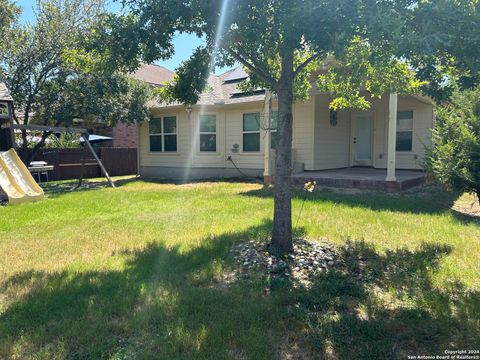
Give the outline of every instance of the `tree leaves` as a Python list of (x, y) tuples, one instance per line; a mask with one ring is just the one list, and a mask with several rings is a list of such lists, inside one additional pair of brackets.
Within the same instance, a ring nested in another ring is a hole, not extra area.
[[(127, 26), (134, 34), (141, 32), (143, 36), (133, 39), (134, 46), (149, 47), (150, 55), (159, 57), (168, 56), (172, 50), (171, 35), (177, 31), (195, 33), (206, 38), (204, 54), (208, 52), (216, 65), (223, 66), (239, 62), (250, 75), (248, 83), (241, 84), (244, 89), (266, 88), (278, 94), (282, 54), (293, 50), (295, 54), (295, 70), (294, 91), (296, 100), (304, 100), (308, 98), (314, 74), (320, 64), (335, 58), (334, 67), (320, 76), (319, 83), (323, 89), (332, 92), (335, 98), (331, 108), (367, 108), (369, 104), (365, 96), (360, 93), (360, 88), (377, 97), (390, 90), (405, 94), (427, 89), (426, 80), (438, 85), (445, 75), (445, 68), (435, 66), (427, 68), (421, 60), (427, 52), (427, 48), (420, 48), (421, 36), (433, 37), (430, 26), (417, 26), (417, 22), (423, 19), (426, 9), (435, 7), (434, 3), (409, 0), (383, 1), (364, 0), (358, 1), (345, 0), (329, 1), (306, 0), (301, 2), (294, 2), (282, 0), (243, 0), (229, 1), (223, 19), (220, 23), (223, 0), (202, 1), (189, 0), (180, 4), (176, 1), (131, 0), (127, 2), (137, 20), (136, 31)], [(190, 102), (195, 100), (205, 83), (201, 81), (196, 81), (192, 84), (199, 87), (192, 91), (182, 79), (193, 80), (192, 75), (203, 73), (198, 69), (187, 69), (187, 67), (204, 67), (206, 61), (199, 61), (197, 53), (192, 60), (185, 62), (177, 72), (177, 81), (184, 83), (176, 87), (177, 100)], [(442, 32), (439, 40), (434, 45), (452, 43), (451, 38), (446, 39)], [(438, 8), (443, 11), (450, 6), (453, 0), (442, 0), (445, 4)], [(143, 56), (139, 48), (134, 54)], [(187, 91), (187, 96), (181, 91)]]
[(320, 90), (331, 93), (334, 98), (329, 106), (334, 110), (348, 108), (368, 109), (370, 105), (368, 98), (380, 98), (383, 94), (393, 92), (406, 95), (416, 93), (424, 83), (416, 79), (413, 71), (409, 69), (407, 63), (394, 57), (394, 54), (359, 37), (355, 37), (341, 56), (336, 58), (325, 72), (319, 75), (318, 86)]
[(437, 122), (433, 132), (434, 147), (430, 150), (427, 159), (427, 167), (437, 180), (444, 184), (447, 188), (462, 191), (474, 192), (480, 197), (480, 87), (473, 90), (455, 91), (450, 104), (437, 108)]
[(200, 47), (195, 50), (190, 58), (184, 62), (176, 69), (175, 78), (173, 82), (168, 84), (162, 88), (158, 88), (157, 92), (162, 100), (168, 103), (179, 101), (185, 104), (194, 105), (198, 100), (200, 95), (205, 89), (210, 69), (210, 54), (205, 47)]
[[(113, 124), (119, 121), (131, 122), (147, 120), (149, 116), (149, 110), (146, 104), (151, 95), (150, 86), (130, 79), (118, 71), (126, 68), (125, 63), (108, 61), (115, 52), (108, 48), (109, 43), (98, 46), (97, 32), (104, 19), (108, 17), (104, 12), (104, 0), (42, 0), (38, 2), (36, 22), (31, 25), (16, 25), (13, 30), (15, 35), (14, 39), (4, 53), (0, 65), (6, 76), (6, 82), (14, 98), (16, 122), (26, 124), (32, 123), (59, 126), (72, 126), (75, 119), (81, 119), (86, 123), (101, 122)], [(28, 146), (24, 141), (22, 147)]]

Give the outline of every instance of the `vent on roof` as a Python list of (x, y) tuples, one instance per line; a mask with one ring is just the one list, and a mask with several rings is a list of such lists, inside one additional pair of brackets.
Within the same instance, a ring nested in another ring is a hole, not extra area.
[(245, 72), (241, 66), (239, 66), (228, 74), (224, 79), (224, 83), (227, 83), (240, 81), (248, 78), (249, 77), (247, 73)]

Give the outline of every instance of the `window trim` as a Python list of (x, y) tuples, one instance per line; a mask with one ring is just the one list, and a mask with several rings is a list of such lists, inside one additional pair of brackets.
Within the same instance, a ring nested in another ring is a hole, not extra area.
[[(258, 112), (252, 112), (242, 113), (242, 137), (241, 135), (242, 143), (242, 153), (248, 154), (252, 154), (261, 153), (262, 148), (261, 133), (260, 119), (261, 113), (257, 111)], [(245, 150), (244, 147), (244, 135), (246, 134), (259, 134), (259, 150)], [(249, 130), (245, 131), (244, 128), (244, 123), (245, 115), (256, 115), (254, 114), (258, 114), (259, 122), (259, 126), (258, 130)]]
[[(219, 126), (219, 118), (217, 113), (212, 113), (208, 112), (210, 113), (200, 113), (198, 116), (198, 145), (197, 150), (199, 154), (204, 155), (213, 155), (218, 154), (219, 150), (219, 138), (218, 134)], [(215, 118), (215, 132), (209, 132), (201, 131), (201, 117), (204, 116), (214, 116)], [(215, 135), (215, 151), (202, 150), (201, 147), (201, 135)]]
[[(152, 119), (160, 119), (160, 133), (150, 133), (150, 121), (149, 124), (148, 130), (149, 144), (149, 153), (156, 154), (160, 153), (165, 154), (178, 154), (178, 122), (177, 115), (172, 114), (172, 115), (153, 116)], [(164, 133), (164, 124), (165, 118), (171, 118), (175, 118), (175, 123), (176, 133)], [(170, 151), (172, 150), (166, 151), (165, 148), (165, 136), (171, 136), (175, 134), (176, 140), (176, 151)], [(161, 150), (157, 151), (152, 151), (151, 148), (151, 141), (150, 143), (151, 136), (160, 136), (161, 140)]]
[[(396, 121), (398, 122), (398, 113), (401, 112), (412, 112), (412, 119), (411, 117), (412, 123), (412, 129), (410, 130), (398, 130), (398, 123), (397, 124), (395, 137), (396, 139), (399, 137), (397, 136), (399, 132), (411, 132), (411, 149), (409, 150), (399, 150), (395, 149), (395, 153), (400, 154), (410, 154), (414, 153), (414, 133), (415, 113), (415, 109), (411, 108), (404, 108), (406, 109), (401, 108), (397, 108), (397, 114)], [(396, 148), (396, 143), (395, 146)]]

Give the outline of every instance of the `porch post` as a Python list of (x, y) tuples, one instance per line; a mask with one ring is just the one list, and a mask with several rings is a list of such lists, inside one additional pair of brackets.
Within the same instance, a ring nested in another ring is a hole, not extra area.
[(264, 174), (263, 172), (264, 178), (264, 184), (270, 184), (272, 179), (271, 178), (271, 163), (270, 159), (271, 139), (271, 133), (270, 129), (271, 125), (271, 120), (270, 116), (271, 112), (271, 100), (272, 98), (270, 90), (266, 90), (265, 93), (264, 108), (263, 115), (265, 121), (261, 121), (264, 128)]
[(386, 181), (396, 181), (395, 173), (396, 149), (396, 135), (397, 115), (398, 95), (395, 93), (390, 93), (389, 98), (389, 112), (388, 135), (388, 140), (387, 147), (388, 151), (387, 168), (387, 172)]

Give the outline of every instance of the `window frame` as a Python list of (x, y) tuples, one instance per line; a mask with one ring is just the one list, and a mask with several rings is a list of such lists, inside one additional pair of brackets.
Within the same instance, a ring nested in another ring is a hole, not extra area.
[[(178, 153), (178, 120), (176, 115), (164, 115), (160, 116), (155, 116), (151, 119), (160, 119), (160, 133), (150, 133), (150, 121), (149, 124), (149, 152), (152, 153), (174, 154)], [(175, 118), (175, 127), (176, 133), (165, 133), (165, 128), (164, 126), (165, 118)], [(172, 136), (175, 135), (176, 141), (176, 150), (165, 150), (165, 136)], [(151, 150), (151, 136), (159, 136), (161, 140), (161, 150)]]
[[(259, 112), (250, 112), (246, 113), (242, 113), (242, 153), (250, 154), (254, 153), (260, 153), (262, 148), (261, 143), (261, 132), (260, 119), (261, 113)], [(245, 150), (245, 146), (244, 137), (245, 134), (258, 134), (259, 141), (258, 146), (258, 150)], [(258, 130), (244, 130), (244, 125), (245, 115), (255, 115), (258, 114)]]
[[(198, 115), (198, 147), (197, 149), (200, 154), (204, 155), (213, 154), (217, 154), (219, 146), (218, 129), (219, 128), (218, 115), (217, 113), (203, 113)], [(201, 124), (202, 116), (214, 116), (215, 118), (215, 132), (201, 131)], [(215, 135), (215, 149), (214, 151), (206, 150), (202, 150), (201, 145), (201, 135)]]
[[(396, 132), (395, 139), (396, 137), (395, 152), (401, 154), (406, 154), (413, 153), (414, 145), (414, 133), (415, 113), (415, 109), (397, 109), (396, 122), (397, 120)], [(411, 130), (399, 130), (398, 127), (398, 114), (401, 112), (411, 112), (412, 114), (411, 120), (412, 122)], [(398, 133), (411, 133), (411, 148), (408, 150), (397, 150), (397, 145)]]

